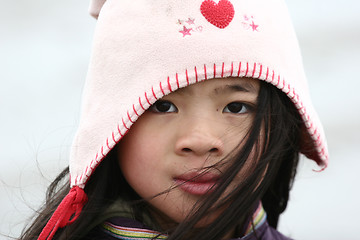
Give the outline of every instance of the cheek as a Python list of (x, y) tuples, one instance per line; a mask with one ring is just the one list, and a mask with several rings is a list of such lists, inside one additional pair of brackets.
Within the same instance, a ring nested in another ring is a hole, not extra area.
[(248, 116), (243, 118), (235, 117), (228, 117), (225, 124), (223, 124), (223, 128), (224, 136), (223, 134), (224, 141), (227, 145), (239, 147), (239, 143), (240, 145), (246, 138), (249, 134), (253, 121), (254, 117), (251, 115)]
[(149, 197), (152, 193), (146, 190), (153, 189), (154, 182), (155, 180), (154, 174), (156, 169), (156, 162), (149, 160), (149, 147), (136, 148), (124, 149), (123, 147), (118, 150), (118, 160), (120, 168), (126, 180), (129, 184), (140, 196), (144, 198)]

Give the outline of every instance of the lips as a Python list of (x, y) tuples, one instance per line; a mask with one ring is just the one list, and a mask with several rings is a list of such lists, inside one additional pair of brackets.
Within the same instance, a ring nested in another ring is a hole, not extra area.
[(205, 195), (210, 193), (214, 191), (217, 183), (219, 179), (219, 175), (212, 173), (191, 172), (179, 176), (175, 178), (174, 177), (175, 182), (180, 189), (185, 192), (194, 195)]

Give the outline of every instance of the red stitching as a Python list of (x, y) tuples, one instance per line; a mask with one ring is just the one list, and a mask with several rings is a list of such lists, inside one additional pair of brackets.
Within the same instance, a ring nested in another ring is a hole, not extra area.
[(179, 83), (178, 77), (178, 73), (176, 73), (176, 78), (177, 88), (179, 89), (180, 88)]
[(275, 78), (275, 73), (273, 69), (272, 79), (271, 82), (273, 82)]
[(114, 142), (116, 143), (114, 132), (112, 132), (112, 137)]
[(129, 130), (129, 129), (126, 125), (123, 118), (122, 117), (122, 121), (124, 128), (125, 126), (125, 129)]
[(78, 178), (78, 182), (82, 182), (83, 176), (85, 174), (80, 174), (82, 175)]
[(214, 62), (214, 78), (216, 78), (216, 64)]
[(302, 106), (304, 105), (300, 105), (299, 109), (298, 110), (302, 112), (303, 112), (304, 107)]
[(109, 145), (108, 138), (106, 140), (106, 144), (109, 149), (111, 149)]
[(252, 73), (252, 77), (254, 77), (256, 69), (256, 63), (254, 63), (253, 72)]
[(291, 91), (291, 88), (289, 84), (287, 84), (288, 89), (288, 93), (287, 93), (288, 95)]
[(321, 135), (318, 133), (317, 132), (317, 137), (318, 135), (317, 140), (318, 144), (321, 145), (322, 143)]
[(286, 93), (284, 90), (286, 86), (285, 87), (285, 83), (283, 79), (282, 84), (281, 90)]
[(95, 160), (96, 162), (98, 158), (98, 153), (96, 153)]
[(241, 70), (241, 65), (242, 63), (240, 61), (239, 66), (238, 75), (237, 75), (239, 78)]
[(267, 80), (268, 80), (269, 68), (267, 66), (266, 79)]
[(195, 65), (195, 72), (196, 78), (196, 82), (198, 82), (198, 78), (197, 69)]
[(279, 88), (280, 84), (280, 75), (278, 75), (278, 80), (277, 85)]
[(157, 100), (159, 98), (157, 98), (153, 88), (153, 85), (152, 87), (152, 93), (155, 99)]
[(204, 68), (205, 80), (207, 80), (207, 76), (206, 65), (204, 63)]
[(297, 102), (297, 104), (295, 106), (299, 112), (300, 112), (302, 108), (299, 102)]
[(105, 156), (103, 152), (103, 145), (101, 148), (101, 153), (104, 158)]
[(294, 102), (295, 98), (295, 95), (291, 96), (289, 95), (292, 101), (293, 100)]
[(128, 119), (129, 119), (131, 123), (134, 123), (131, 118), (129, 114), (129, 112), (127, 112)]
[(234, 75), (233, 74), (233, 62), (231, 62), (231, 71), (230, 76)]
[[(83, 173), (80, 178), (79, 181), (84, 181), (82, 180), (86, 175), (86, 173)], [(84, 177), (84, 175), (85, 175), (85, 176)]]
[(221, 78), (223, 78), (224, 74), (224, 61), (222, 64), (222, 69)]
[(80, 174), (82, 175), (78, 178), (78, 182), (82, 182), (83, 176), (85, 174)]
[(283, 85), (282, 90), (285, 92), (284, 90), (286, 86), (284, 78), (282, 82)]
[(163, 95), (165, 95), (165, 93), (162, 87), (162, 82), (160, 82), (160, 88)]
[(186, 75), (187, 87), (189, 84), (189, 79), (188, 74), (188, 70), (186, 68)]
[[(317, 129), (315, 129), (312, 135), (315, 136), (317, 133)], [(318, 138), (320, 136), (319, 134)]]
[(143, 107), (140, 96), (139, 98), (139, 103), (141, 107), (144, 111), (147, 110)]
[(262, 65), (260, 65), (260, 72), (258, 78), (260, 78), (262, 74)]
[(168, 77), (167, 79), (168, 87), (170, 91), (171, 92), (172, 92), (172, 88), (170, 82), (170, 78)]
[(145, 91), (145, 97), (147, 101), (147, 102), (151, 107), (151, 104), (147, 96), (147, 93)]
[(321, 145), (321, 139), (319, 134), (316, 140), (316, 142), (318, 146)]
[(76, 176), (75, 183), (77, 185), (79, 181), (79, 177), (81, 180), (82, 175), (81, 175), (77, 177)]
[[(88, 166), (87, 166), (84, 172), (87, 173), (88, 169)], [(82, 173), (82, 175), (83, 175), (83, 174)]]
[[(82, 180), (84, 176), (84, 174), (87, 175), (84, 173), (82, 173), (78, 180), (78, 182), (82, 182)], [(85, 180), (85, 182), (86, 182), (86, 181)]]
[(137, 116), (138, 118), (139, 116), (139, 115), (136, 110), (135, 107), (134, 103), (133, 106), (133, 110)]
[(307, 122), (310, 122), (310, 118), (308, 114), (307, 115), (307, 110), (304, 106), (303, 111), (303, 113)]
[(247, 64), (246, 69), (245, 78), (247, 76), (248, 72), (248, 62), (247, 62), (246, 66)]

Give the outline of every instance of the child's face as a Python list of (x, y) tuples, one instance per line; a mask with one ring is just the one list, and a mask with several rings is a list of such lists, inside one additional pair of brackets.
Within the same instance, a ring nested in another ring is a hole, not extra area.
[[(129, 132), (119, 144), (119, 163), (124, 176), (133, 189), (146, 200), (161, 214), (176, 222), (181, 222), (188, 214), (196, 202), (205, 197), (211, 187), (215, 186), (223, 169), (213, 169), (208, 173), (199, 178), (192, 179), (206, 168), (219, 162), (236, 149), (250, 127), (254, 118), (257, 98), (260, 86), (258, 80), (242, 78), (226, 78), (209, 80), (183, 88), (164, 97), (156, 103), (138, 119)], [(238, 176), (228, 188), (230, 190), (241, 182), (245, 174), (241, 171)], [(154, 197), (154, 196), (178, 185), (179, 186), (164, 194)]]

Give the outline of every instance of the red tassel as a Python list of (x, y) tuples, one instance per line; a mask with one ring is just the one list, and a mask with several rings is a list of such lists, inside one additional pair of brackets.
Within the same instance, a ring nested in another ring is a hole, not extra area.
[(62, 228), (72, 223), (77, 219), (81, 212), (83, 207), (88, 199), (83, 189), (82, 189), (77, 186), (73, 187), (60, 204), (42, 231), (37, 240), (51, 240), (55, 234), (58, 228)]

